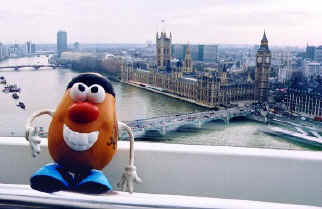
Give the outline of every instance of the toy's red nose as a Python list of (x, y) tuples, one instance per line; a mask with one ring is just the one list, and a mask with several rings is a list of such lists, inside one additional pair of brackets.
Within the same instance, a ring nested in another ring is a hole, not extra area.
[(68, 111), (69, 117), (72, 121), (80, 123), (88, 123), (93, 121), (97, 119), (99, 115), (99, 111), (98, 107), (88, 102), (79, 102), (70, 106), (69, 110)]

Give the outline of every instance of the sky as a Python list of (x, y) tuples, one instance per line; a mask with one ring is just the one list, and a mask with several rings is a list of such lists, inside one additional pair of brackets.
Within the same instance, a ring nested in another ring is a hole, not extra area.
[[(23, 43), (30, 39), (35, 43), (56, 43), (56, 34), (58, 30), (65, 30), (68, 34), (68, 42), (73, 43), (77, 41), (81, 43), (144, 43), (148, 41), (155, 42), (155, 35), (158, 30), (172, 31), (173, 43), (210, 44), (259, 44), (264, 30), (265, 30), (270, 44), (275, 45), (303, 46), (307, 44), (314, 45), (322, 45), (322, 0), (316, 0), (157, 0), (31, 0), (0, 0), (1, 4), (0, 11), (0, 42), (7, 44)], [(166, 20), (163, 27), (161, 23), (162, 19)]]

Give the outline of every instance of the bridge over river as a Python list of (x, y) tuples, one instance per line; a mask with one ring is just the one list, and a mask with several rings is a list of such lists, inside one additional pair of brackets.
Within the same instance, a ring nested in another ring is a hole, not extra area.
[[(188, 128), (197, 129), (202, 127), (206, 123), (217, 120), (223, 120), (227, 126), (229, 123), (230, 119), (237, 117), (246, 117), (250, 116), (253, 111), (251, 108), (231, 108), (231, 109), (216, 111), (210, 111), (191, 113), (180, 114), (170, 115), (146, 119), (130, 121), (124, 122), (132, 128), (135, 139), (136, 138), (153, 137), (162, 136), (166, 135), (169, 131), (175, 131), (181, 127)], [(122, 131), (119, 138), (124, 139), (128, 137), (126, 133)]]
[(64, 65), (50, 64), (37, 64), (39, 65), (35, 64), (37, 65), (18, 65), (12, 66), (14, 65), (6, 66), (0, 66), (0, 70), (3, 69), (11, 69), (18, 70), (22, 68), (34, 68), (35, 70), (39, 70), (40, 68), (44, 68), (44, 67), (48, 68), (49, 67), (54, 69), (62, 67), (64, 67)]

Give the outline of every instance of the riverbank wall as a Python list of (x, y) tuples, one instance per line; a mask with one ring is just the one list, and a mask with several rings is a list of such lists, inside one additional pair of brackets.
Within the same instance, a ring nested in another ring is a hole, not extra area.
[[(129, 82), (119, 81), (122, 83), (139, 88), (152, 92), (160, 94), (167, 96), (183, 101), (200, 106), (204, 108), (210, 109), (214, 109), (217, 107), (210, 106), (203, 104), (197, 102), (193, 100), (185, 98), (179, 96), (164, 92), (162, 92), (158, 90), (144, 87), (134, 83)], [(259, 115), (252, 114), (246, 117), (249, 120), (261, 123), (266, 124), (268, 123), (268, 119), (264, 117)], [(218, 110), (220, 109), (218, 108), (217, 108)]]
[(216, 107), (212, 106), (211, 106), (197, 102), (197, 101), (186, 98), (176, 95), (170, 93), (164, 92), (154, 89), (143, 87), (134, 83), (121, 81), (119, 82), (126, 84), (139, 88), (152, 92), (167, 96), (183, 101), (202, 107), (209, 109), (216, 109)]
[(270, 120), (262, 116), (254, 115), (256, 114), (252, 114), (248, 116), (247, 119), (249, 119), (249, 120), (261, 123), (267, 124), (269, 121)]

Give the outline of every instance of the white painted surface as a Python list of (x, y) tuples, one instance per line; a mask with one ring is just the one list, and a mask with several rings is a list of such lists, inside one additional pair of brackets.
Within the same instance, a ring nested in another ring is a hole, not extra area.
[(135, 193), (131, 194), (122, 192), (115, 192), (102, 195), (89, 195), (62, 191), (51, 194), (40, 192), (33, 190), (28, 185), (12, 185), (0, 184), (0, 199), (16, 201), (21, 201), (27, 203), (43, 204), (56, 207), (59, 206), (83, 208), (100, 208), (119, 209), (128, 208), (139, 209), (156, 208), (179, 209), (177, 208), (185, 209), (189, 208), (208, 209), (257, 209), (317, 209), (321, 207), (273, 203), (243, 200), (234, 200), (213, 198), (169, 195), (151, 194)]
[[(135, 186), (135, 192), (175, 195), (186, 195), (232, 199), (237, 199), (284, 203), (322, 206), (322, 152), (277, 150), (248, 148), (208, 146), (180, 145), (136, 142), (135, 162), (138, 174), (143, 180), (143, 184)], [(22, 138), (0, 138), (0, 151), (1, 155), (0, 162), (1, 167), (0, 178), (0, 183), (23, 184), (28, 184), (29, 178), (33, 172), (46, 163), (52, 162), (44, 141), (41, 152), (38, 158), (33, 159), (27, 142)], [(120, 178), (124, 168), (128, 161), (128, 154), (129, 142), (120, 141), (118, 145), (119, 150), (112, 163), (103, 170), (114, 187)]]

